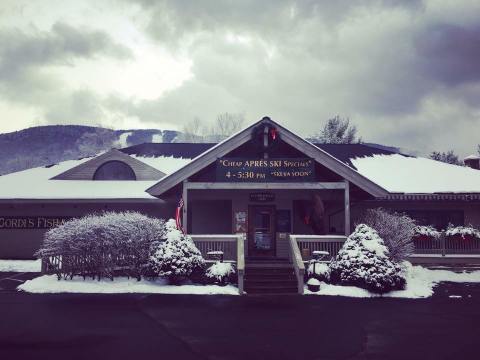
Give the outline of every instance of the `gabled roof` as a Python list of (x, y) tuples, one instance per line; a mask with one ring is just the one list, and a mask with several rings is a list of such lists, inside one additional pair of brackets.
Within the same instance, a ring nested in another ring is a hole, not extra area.
[(112, 149), (112, 150), (93, 158), (58, 175), (53, 177), (52, 180), (92, 180), (98, 167), (110, 161), (120, 161), (130, 166), (134, 172), (137, 180), (157, 180), (166, 175), (157, 169), (120, 151), (116, 149)]
[(249, 126), (243, 130), (209, 149), (194, 159), (189, 163), (177, 171), (163, 178), (156, 184), (148, 189), (147, 192), (155, 196), (159, 196), (214, 162), (219, 158), (227, 154), (250, 140), (252, 133), (252, 129), (262, 123), (275, 126), (278, 130), (283, 141), (290, 145), (350, 182), (374, 196), (379, 197), (386, 196), (388, 192), (359, 173), (351, 167), (347, 165), (320, 148), (296, 135), (290, 131), (269, 118), (263, 118), (263, 119)]
[[(187, 159), (193, 159), (216, 145), (216, 143), (144, 143), (120, 149), (118, 150), (130, 155), (136, 156), (143, 161), (141, 158), (169, 157)], [(363, 157), (367, 157), (375, 155), (388, 155), (397, 154), (397, 151), (390, 150), (375, 144), (353, 143), (355, 144), (335, 144), (315, 143), (313, 144), (344, 163), (355, 169), (357, 168), (352, 163), (352, 159)]]

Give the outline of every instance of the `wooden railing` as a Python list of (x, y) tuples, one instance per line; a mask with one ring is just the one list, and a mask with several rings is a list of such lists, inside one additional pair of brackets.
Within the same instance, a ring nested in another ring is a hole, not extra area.
[(346, 240), (347, 236), (331, 235), (290, 235), (296, 240), (299, 249), (302, 256), (303, 261), (307, 261), (311, 259), (313, 251), (327, 251), (330, 255), (330, 257), (334, 257), (339, 251), (343, 245)]
[(201, 252), (203, 257), (206, 258), (208, 252), (215, 251), (222, 251), (224, 255), (223, 259), (227, 261), (237, 261), (237, 241), (238, 235), (198, 235), (194, 234), (190, 235), (196, 246)]
[(238, 284), (239, 294), (243, 296), (244, 288), (245, 260), (244, 248), (245, 236), (244, 234), (227, 235), (205, 235), (190, 235), (196, 246), (201, 252), (203, 257), (206, 258), (208, 252), (215, 251), (222, 251), (224, 255), (223, 260), (228, 261), (235, 262), (236, 264), (238, 279)]
[(297, 280), (298, 292), (299, 294), (303, 294), (304, 290), (304, 281), (305, 267), (296, 239), (296, 235), (289, 235), (289, 252), (290, 258), (293, 264), (294, 269)]
[(476, 254), (480, 254), (480, 239), (473, 238), (469, 239), (456, 238), (441, 236), (438, 238), (414, 238), (414, 254), (435, 254), (440, 255), (469, 254), (475, 255)]

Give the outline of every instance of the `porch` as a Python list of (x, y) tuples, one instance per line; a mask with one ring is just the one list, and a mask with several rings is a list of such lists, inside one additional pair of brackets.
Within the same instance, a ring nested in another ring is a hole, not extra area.
[[(295, 276), (297, 287), (296, 293), (303, 295), (306, 266), (314, 251), (327, 251), (331, 257), (335, 256), (343, 245), (347, 237), (340, 235), (308, 235), (286, 234), (288, 258), (279, 260), (274, 258), (263, 259), (263, 264), (255, 263), (255, 267), (268, 269), (277, 268), (289, 269)], [(473, 244), (450, 241), (445, 239), (431, 244), (413, 242), (416, 246), (414, 252), (409, 259), (414, 264), (420, 264), (429, 266), (442, 265), (454, 266), (459, 265), (463, 266), (480, 264), (480, 240)], [(205, 257), (209, 251), (224, 251), (224, 261), (235, 263), (237, 269), (239, 294), (244, 294), (246, 275), (246, 263), (253, 260), (246, 257), (245, 245), (246, 237), (244, 233), (235, 235), (191, 235), (194, 242)]]

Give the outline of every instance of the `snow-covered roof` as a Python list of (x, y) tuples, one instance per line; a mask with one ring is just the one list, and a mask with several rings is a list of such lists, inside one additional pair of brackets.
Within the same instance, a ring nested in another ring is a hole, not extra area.
[[(372, 154), (362, 150), (364, 156), (349, 158), (352, 165), (360, 174), (392, 193), (421, 194), (446, 193), (475, 193), (480, 194), (480, 171), (471, 168), (452, 165), (420, 157), (410, 157), (399, 154)], [(0, 199), (152, 199), (156, 198), (145, 191), (159, 181), (103, 181), (81, 180), (50, 180), (50, 179), (91, 159), (91, 158), (65, 161), (52, 166), (35, 168), (11, 174), (0, 176)], [(130, 156), (149, 165), (168, 175), (173, 173), (190, 163), (193, 159), (181, 158), (170, 156), (142, 156), (138, 154)], [(344, 148), (335, 150), (342, 154), (346, 151)], [(357, 146), (354, 153), (358, 154), (359, 150)]]
[(391, 155), (377, 155), (352, 159), (352, 163), (358, 172), (384, 188), (390, 192), (413, 193), (440, 193), (444, 192), (459, 193), (480, 193), (480, 171), (471, 168), (448, 164), (430, 159), (419, 157), (408, 157), (397, 154)]
[(134, 158), (147, 164), (148, 165), (153, 167), (159, 170), (168, 175), (176, 171), (191, 161), (191, 159), (180, 158), (176, 158), (172, 156), (144, 157), (134, 155), (130, 155)]
[[(78, 160), (73, 160), (65, 161), (55, 165), (47, 167), (40, 167), (0, 176), (0, 199), (51, 199), (55, 200), (62, 199), (156, 199), (145, 191), (158, 181), (103, 181), (81, 180), (52, 180), (50, 179), (91, 159), (90, 157)], [(136, 158), (161, 171), (168, 174), (185, 164), (190, 159), (178, 159), (171, 157), (165, 157), (149, 158), (137, 157)]]
[(474, 154), (472, 154), (464, 158), (464, 160), (476, 160), (480, 159), (480, 155)]

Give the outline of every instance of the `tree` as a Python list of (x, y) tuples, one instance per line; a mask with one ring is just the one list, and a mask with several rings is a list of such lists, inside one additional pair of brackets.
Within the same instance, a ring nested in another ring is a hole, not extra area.
[(197, 117), (195, 117), (190, 121), (183, 125), (182, 131), (177, 137), (176, 141), (179, 142), (200, 143), (204, 142), (206, 129), (201, 123), (200, 119)]
[(348, 238), (334, 260), (330, 264), (330, 281), (335, 284), (354, 286), (360, 287), (373, 292), (384, 293), (394, 290), (399, 290), (404, 288), (406, 283), (405, 275), (401, 266), (390, 259), (389, 252), (383, 241), (375, 230), (364, 224), (360, 224)]
[(390, 258), (396, 262), (400, 262), (407, 259), (408, 256), (412, 254), (414, 250), (413, 237), (415, 233), (415, 229), (416, 225), (414, 220), (407, 215), (390, 212), (381, 208), (367, 209), (361, 223), (365, 224), (376, 230), (381, 239), (382, 239), (389, 250)]
[(443, 162), (446, 163), (456, 165), (463, 166), (463, 162), (459, 159), (458, 155), (455, 154), (453, 150), (450, 150), (446, 152), (440, 152), (434, 151), (429, 155), (430, 159)]
[(217, 141), (220, 141), (237, 132), (241, 129), (243, 124), (245, 120), (244, 114), (242, 113), (232, 114), (227, 112), (222, 114), (217, 115), (215, 122), (210, 132), (213, 137), (217, 137)]
[(234, 114), (226, 112), (217, 116), (215, 121), (212, 126), (202, 125), (201, 121), (197, 116), (191, 121), (185, 124), (180, 135), (177, 137), (177, 141), (194, 143), (211, 142), (218, 142), (237, 132), (241, 129), (245, 119), (243, 113)]
[(313, 139), (315, 141), (321, 143), (344, 144), (349, 144), (359, 142), (361, 142), (361, 139), (357, 138), (357, 129), (355, 125), (351, 125), (349, 119), (342, 119), (338, 115), (333, 118), (329, 119), (325, 124), (323, 128)]
[(155, 273), (160, 276), (165, 276), (173, 283), (177, 284), (182, 280), (188, 277), (193, 273), (204, 268), (205, 262), (200, 252), (195, 245), (191, 237), (184, 235), (181, 231), (177, 229), (175, 220), (170, 219), (165, 225), (166, 240), (152, 247), (152, 253), (150, 258), (152, 267)]

